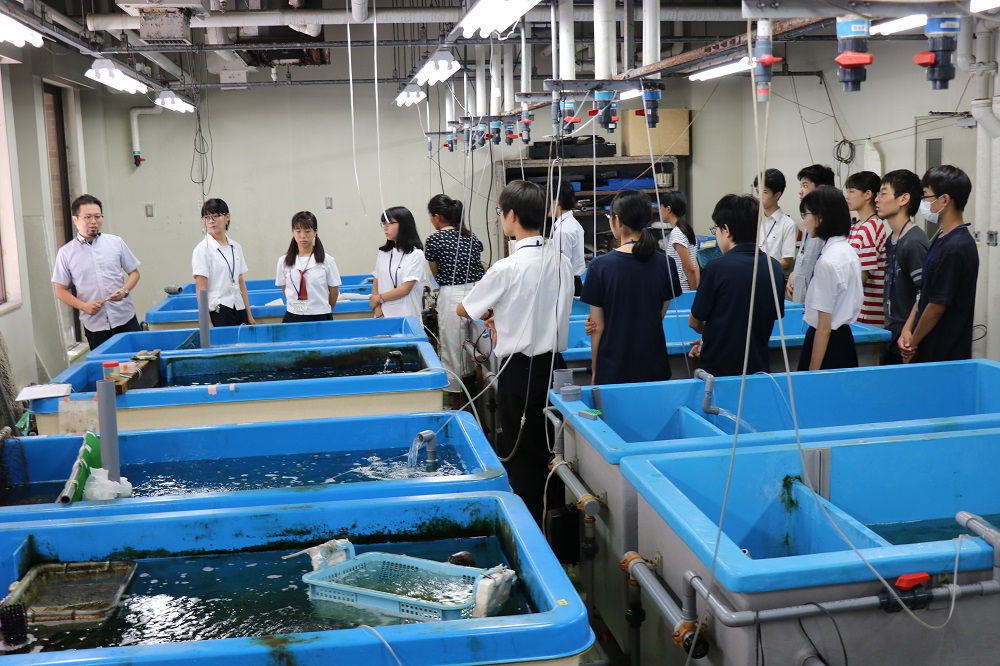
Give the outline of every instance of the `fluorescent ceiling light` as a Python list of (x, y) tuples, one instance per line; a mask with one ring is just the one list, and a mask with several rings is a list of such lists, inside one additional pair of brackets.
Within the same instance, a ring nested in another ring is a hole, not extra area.
[(154, 102), (157, 105), (176, 112), (182, 113), (193, 112), (196, 108), (187, 101), (178, 96), (172, 91), (166, 90), (160, 92)]
[(41, 47), (43, 43), (42, 35), (36, 31), (25, 26), (18, 21), (4, 14), (0, 14), (0, 42), (8, 42), (18, 47), (24, 47), (27, 42), (36, 47)]
[(619, 99), (622, 101), (635, 98), (642, 96), (643, 91), (640, 87), (636, 89), (627, 90), (620, 92)]
[(461, 63), (456, 60), (449, 50), (439, 51), (429, 58), (417, 73), (415, 77), (416, 82), (419, 86), (428, 85), (433, 85), (445, 81), (458, 71), (461, 67)]
[(97, 58), (90, 69), (85, 73), (86, 77), (119, 91), (133, 94), (137, 92), (146, 93), (148, 89), (146, 85), (131, 76), (120, 66), (108, 59)]
[(877, 24), (871, 26), (870, 30), (870, 34), (875, 35), (888, 35), (925, 26), (927, 22), (927, 15), (923, 14), (917, 14)]
[(479, 0), (457, 25), (463, 29), (463, 38), (472, 38), (478, 31), (483, 37), (487, 37), (494, 32), (503, 32), (521, 18), (525, 13), (536, 5), (541, 0)]
[(401, 107), (416, 104), (426, 98), (426, 95), (419, 85), (411, 83), (404, 87), (395, 100), (396, 105)]
[(971, 0), (970, 7), (970, 12), (985, 12), (1000, 7), (1000, 0)]
[(745, 56), (738, 61), (700, 71), (693, 74), (688, 77), (690, 81), (702, 81), (717, 78), (731, 74), (748, 71), (753, 67), (753, 64), (748, 56)]

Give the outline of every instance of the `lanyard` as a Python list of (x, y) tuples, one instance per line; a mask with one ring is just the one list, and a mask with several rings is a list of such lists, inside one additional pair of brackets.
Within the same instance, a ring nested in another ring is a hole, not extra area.
[(235, 283), (235, 250), (234, 246), (230, 245), (231, 249), (232, 257), (232, 264), (227, 260), (221, 250), (221, 248), (217, 248), (217, 250), (225, 262), (230, 273), (232, 283)]
[(766, 235), (766, 239), (770, 236), (774, 229), (777, 223), (777, 219), (775, 219), (772, 223), (772, 224), (768, 231)]
[(401, 257), (400, 264), (396, 267), (395, 274), (393, 272), (392, 263), (393, 259), (393, 255), (395, 250), (390, 250), (389, 257), (389, 278), (392, 283), (394, 288), (398, 288), (398, 274), (401, 268), (402, 264), (402, 255)]
[(889, 275), (888, 294), (887, 300), (891, 302), (891, 299), (894, 287), (898, 260), (898, 247), (903, 234), (911, 223), (909, 218), (900, 230), (896, 240), (892, 245), (893, 252), (891, 265), (888, 271)]

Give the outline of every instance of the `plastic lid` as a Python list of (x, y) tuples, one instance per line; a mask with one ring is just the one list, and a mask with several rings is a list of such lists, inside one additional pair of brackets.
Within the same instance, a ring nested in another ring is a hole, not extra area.
[(106, 361), (102, 363), (102, 367), (105, 368), (109, 368), (116, 367), (120, 366), (118, 361)]

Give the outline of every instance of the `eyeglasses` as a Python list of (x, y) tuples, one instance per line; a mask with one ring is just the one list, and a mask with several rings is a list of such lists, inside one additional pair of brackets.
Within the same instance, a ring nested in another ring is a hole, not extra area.
[(102, 221), (104, 216), (101, 213), (96, 215), (88, 215), (77, 218), (81, 220), (88, 223), (94, 222), (98, 222)]
[(810, 216), (815, 216), (815, 214), (810, 211), (807, 211), (802, 214), (803, 218)]
[(381, 221), (380, 224), (383, 228), (390, 226), (394, 224), (398, 224), (399, 223), (395, 220), (390, 220), (386, 221)]
[(933, 202), (942, 197), (944, 195), (940, 195), (940, 196), (932, 194), (933, 195), (926, 195), (921, 197), (921, 200)]
[(504, 216), (504, 212), (501, 206), (496, 206), (495, 211), (498, 217), (502, 218)]
[(219, 213), (215, 214), (207, 214), (203, 216), (203, 221), (216, 221), (220, 220), (226, 216), (226, 214)]
[(709, 233), (713, 235), (718, 231), (719, 227), (717, 226), (713, 226), (708, 229)]
[(609, 212), (604, 214), (609, 221), (612, 220), (614, 216), (615, 215)]

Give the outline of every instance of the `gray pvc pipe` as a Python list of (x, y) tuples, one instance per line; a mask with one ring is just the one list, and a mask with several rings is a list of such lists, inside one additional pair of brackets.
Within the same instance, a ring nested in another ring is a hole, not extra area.
[(706, 385), (702, 408), (706, 414), (717, 415), (720, 413), (719, 407), (712, 405), (712, 400), (714, 389), (714, 385), (715, 377), (701, 368), (697, 368), (694, 373), (694, 378), (705, 380)]
[(208, 290), (196, 290), (198, 307), (199, 337), (199, 344), (201, 348), (208, 348), (211, 346), (210, 337), (210, 324)]
[(600, 503), (592, 494), (570, 468), (568, 465), (559, 465), (555, 471), (556, 475), (563, 481), (567, 489), (578, 503), (582, 501), (582, 508), (584, 513), (588, 516), (595, 516), (599, 514), (600, 508)]
[(108, 479), (114, 482), (120, 482), (120, 469), (115, 384), (114, 380), (98, 380), (97, 385), (98, 409), (100, 445), (102, 461), (102, 466), (108, 470)]
[(956, 520), (960, 525), (973, 532), (978, 536), (984, 539), (994, 550), (994, 580), (1000, 579), (1000, 533), (989, 523), (979, 516), (966, 511), (961, 511), (956, 514)]
[[(653, 572), (646, 566), (645, 561), (639, 558), (632, 558), (628, 566), (628, 573), (638, 582), (640, 587), (645, 591), (659, 611), (666, 617), (671, 627), (675, 627), (685, 621), (681, 611), (671, 597), (658, 580)], [(626, 558), (633, 556), (633, 551), (625, 554)]]

